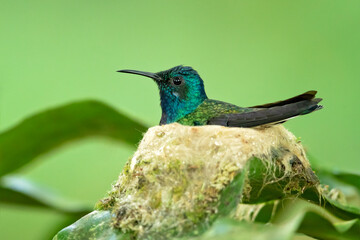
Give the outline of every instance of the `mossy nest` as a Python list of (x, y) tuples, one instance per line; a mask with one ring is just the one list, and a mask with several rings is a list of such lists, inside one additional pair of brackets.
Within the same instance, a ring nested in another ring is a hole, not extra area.
[[(99, 202), (96, 209), (103, 210), (110, 210), (113, 214), (113, 227), (125, 232), (131, 232), (139, 237), (154, 236), (166, 238), (170, 236), (181, 236), (185, 233), (197, 234), (212, 223), (219, 214), (230, 214), (234, 217), (240, 218), (239, 214), (242, 203), (255, 203), (282, 198), (291, 195), (300, 195), (307, 189), (318, 185), (318, 181), (311, 168), (302, 146), (295, 136), (280, 125), (258, 128), (230, 128), (218, 126), (205, 126), (191, 127), (178, 124), (151, 127), (144, 136), (132, 158), (128, 161), (119, 178), (107, 197)], [(262, 163), (262, 167), (251, 168), (250, 162)]]

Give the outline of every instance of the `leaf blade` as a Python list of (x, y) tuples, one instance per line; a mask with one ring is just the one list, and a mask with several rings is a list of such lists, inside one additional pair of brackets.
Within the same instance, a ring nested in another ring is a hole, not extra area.
[(41, 112), (26, 119), (14, 127), (0, 134), (0, 176), (4, 175), (21, 167), (29, 163), (37, 157), (56, 148), (65, 143), (74, 140), (94, 136), (102, 136), (134, 146), (138, 143), (142, 136), (142, 132), (146, 131), (147, 127), (133, 120), (109, 106), (100, 102), (91, 100), (72, 103)]
[(129, 240), (131, 235), (122, 233), (121, 230), (113, 228), (111, 223), (112, 221), (112, 213), (109, 211), (98, 211), (96, 210), (83, 217), (71, 225), (63, 229), (58, 233), (54, 236), (53, 240), (69, 240), (92, 239), (109, 239)]
[(10, 204), (22, 205), (24, 206), (45, 208), (50, 209), (69, 215), (80, 217), (86, 214), (93, 209), (88, 208), (72, 202), (66, 200), (46, 189), (33, 183), (26, 179), (14, 176), (7, 176), (0, 179), (0, 202)]

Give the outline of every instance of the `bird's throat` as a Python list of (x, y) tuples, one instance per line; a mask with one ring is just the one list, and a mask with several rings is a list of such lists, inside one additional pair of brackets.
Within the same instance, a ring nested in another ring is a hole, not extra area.
[(161, 101), (162, 115), (161, 119), (160, 124), (167, 124), (175, 122), (192, 112), (207, 98), (205, 94), (205, 96), (200, 96), (196, 98), (192, 98), (182, 99), (175, 95), (161, 95)]

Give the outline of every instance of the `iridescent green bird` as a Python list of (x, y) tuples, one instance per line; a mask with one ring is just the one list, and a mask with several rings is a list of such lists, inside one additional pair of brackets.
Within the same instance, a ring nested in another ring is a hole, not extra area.
[(121, 70), (117, 72), (120, 72), (141, 75), (151, 78), (155, 81), (159, 88), (160, 94), (162, 113), (160, 124), (168, 124), (176, 122), (185, 125), (195, 126), (200, 125), (219, 125), (231, 127), (253, 127), (268, 124), (282, 123), (291, 118), (301, 115), (308, 114), (323, 107), (317, 104), (323, 99), (315, 97), (317, 91), (309, 91), (305, 93), (289, 99), (272, 103), (250, 107), (241, 107), (225, 102), (209, 99), (205, 92), (203, 81), (197, 72), (193, 68), (185, 66), (177, 66), (168, 70), (155, 73), (146, 72), (134, 70)]

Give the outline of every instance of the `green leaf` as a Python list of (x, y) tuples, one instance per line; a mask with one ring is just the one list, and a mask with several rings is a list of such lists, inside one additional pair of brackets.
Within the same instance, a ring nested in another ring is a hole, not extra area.
[(360, 191), (360, 174), (358, 173), (346, 173), (342, 172), (332, 171), (331, 173), (333, 177), (342, 182), (355, 187)]
[[(219, 197), (219, 202), (216, 202), (198, 205), (194, 209), (193, 215), (199, 217), (199, 221), (197, 225), (189, 232), (184, 235), (191, 236), (198, 235), (202, 233), (207, 230), (212, 223), (220, 216), (226, 216), (230, 214), (237, 206), (239, 204), (244, 187), (248, 171), (252, 161), (248, 161), (241, 172), (237, 172), (231, 182), (220, 192)], [(216, 213), (211, 214), (208, 220), (204, 220), (207, 218), (206, 204), (210, 205), (213, 204), (218, 205)], [(180, 235), (177, 233), (173, 235)]]
[[(360, 207), (360, 174), (352, 173), (347, 173), (331, 171), (323, 170), (318, 170), (317, 173), (320, 179), (322, 184), (329, 186), (329, 189), (337, 189), (341, 191), (341, 193), (346, 200), (347, 204), (356, 206)], [(332, 190), (334, 191), (329, 195), (339, 194), (339, 191)]]
[(236, 208), (240, 201), (243, 192), (249, 169), (251, 165), (252, 161), (250, 160), (245, 166), (242, 171), (237, 173), (227, 187), (223, 189), (221, 193), (220, 192), (220, 197), (218, 209), (218, 215), (221, 216), (226, 216), (228, 215)]
[(342, 204), (341, 203), (326, 196), (323, 196), (325, 201), (323, 202), (323, 206), (328, 210), (339, 217), (346, 219), (359, 218), (360, 216), (360, 208), (352, 206), (349, 206)]
[(38, 186), (34, 184), (29, 181), (22, 178), (11, 176), (7, 176), (0, 179), (0, 202), (4, 203), (21, 205), (34, 207), (38, 207), (55, 210), (65, 214), (72, 215), (78, 218), (86, 214), (92, 210), (74, 203), (65, 200), (45, 189)]
[[(255, 158), (251, 160), (251, 163), (248, 176), (251, 191), (247, 194), (249, 195), (242, 199), (244, 203), (260, 203), (283, 198), (290, 195), (301, 195), (305, 190), (310, 189), (314, 189), (314, 187), (318, 185), (318, 180), (316, 176), (311, 172), (310, 173), (311, 169), (303, 169), (301, 173), (296, 175), (290, 176), (286, 175), (282, 166), (278, 165), (273, 166), (273, 169), (269, 170), (262, 160)], [(311, 195), (317, 200), (319, 195), (315, 190)], [(266, 182), (268, 184), (263, 184)]]
[(130, 235), (122, 233), (120, 230), (113, 228), (111, 223), (112, 221), (112, 216), (110, 211), (94, 211), (89, 214), (85, 216), (73, 224), (62, 230), (52, 239), (55, 240), (66, 240), (97, 239), (110, 239), (125, 240), (130, 239)]
[(284, 230), (280, 227), (272, 225), (268, 225), (257, 223), (251, 223), (244, 221), (238, 221), (230, 219), (220, 219), (213, 224), (213, 226), (206, 233), (198, 237), (192, 238), (190, 240), (216, 240), (220, 239), (233, 240), (285, 240), (289, 240), (293, 234), (289, 234), (289, 232)]
[(147, 127), (131, 119), (125, 115), (120, 113), (114, 109), (100, 102), (94, 101), (81, 101), (42, 112), (28, 118), (9, 130), (0, 134), (0, 176), (6, 174), (19, 168), (32, 161), (40, 155), (50, 151), (69, 141), (92, 136), (103, 136), (135, 146), (142, 137), (142, 133), (146, 131)]
[[(283, 200), (275, 212), (270, 211), (269, 214), (275, 214), (275, 220), (270, 223), (265, 224), (254, 222), (238, 221), (230, 219), (220, 219), (214, 223), (212, 227), (204, 234), (198, 237), (192, 238), (192, 240), (208, 240), (217, 239), (240, 240), (256, 239), (279, 240), (287, 240), (292, 239), (297, 233), (303, 233), (315, 238), (324, 239), (349, 239), (358, 239), (360, 232), (360, 228), (359, 219), (345, 220), (336, 217), (320, 206), (305, 201), (300, 199)], [(269, 202), (268, 205), (273, 205), (273, 202)]]
[[(333, 191), (333, 193), (330, 192), (330, 195), (337, 194), (342, 194), (338, 197), (345, 197), (346, 205), (350, 205), (360, 207), (360, 172), (354, 172), (351, 173), (347, 172), (342, 172), (333, 170), (329, 170), (320, 168), (318, 164), (315, 171), (320, 180), (321, 184), (329, 187), (330, 191)], [(316, 158), (310, 154), (307, 154), (311, 160), (311, 162), (317, 162)], [(339, 189), (341, 191), (335, 191)]]
[(285, 208), (278, 213), (273, 222), (275, 224), (281, 226), (284, 231), (297, 231), (316, 238), (325, 239), (357, 239), (360, 234), (360, 223), (358, 218), (347, 220), (340, 219), (321, 206), (299, 199), (291, 200), (284, 201)]
[[(46, 232), (43, 235), (40, 240), (48, 240), (54, 238), (54, 237), (59, 231), (72, 224), (78, 220), (85, 215), (84, 213), (84, 215), (76, 217), (75, 215), (65, 215), (63, 219), (62, 219), (58, 222), (52, 225), (50, 226), (52, 227), (47, 228)], [(90, 211), (87, 213), (88, 214)]]
[(329, 211), (336, 216), (341, 218), (346, 219), (360, 218), (360, 193), (358, 189), (358, 185), (360, 180), (360, 175), (353, 173), (354, 174), (346, 173), (341, 173), (332, 171), (322, 170), (318, 170), (315, 172), (319, 175), (320, 183), (325, 186), (321, 192), (321, 197), (319, 197), (318, 189), (310, 189), (313, 191), (309, 191), (302, 195), (302, 197), (315, 203), (320, 204)]

